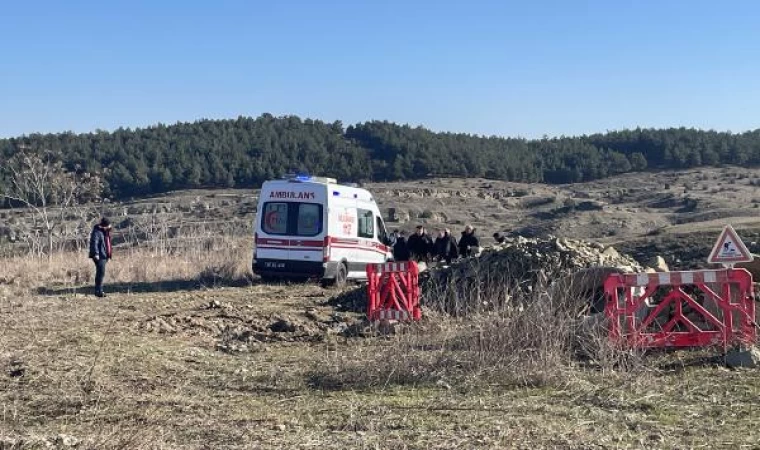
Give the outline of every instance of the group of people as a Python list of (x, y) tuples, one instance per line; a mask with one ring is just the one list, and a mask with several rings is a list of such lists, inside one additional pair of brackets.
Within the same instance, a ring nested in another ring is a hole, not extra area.
[(475, 255), (480, 250), (480, 244), (475, 229), (468, 224), (461, 234), (459, 241), (453, 236), (448, 228), (439, 228), (435, 239), (429, 235), (423, 226), (419, 224), (413, 234), (407, 238), (403, 231), (395, 230), (392, 236), (393, 257), (397, 261), (422, 261), (427, 262), (436, 261), (450, 263), (460, 257), (467, 257)]

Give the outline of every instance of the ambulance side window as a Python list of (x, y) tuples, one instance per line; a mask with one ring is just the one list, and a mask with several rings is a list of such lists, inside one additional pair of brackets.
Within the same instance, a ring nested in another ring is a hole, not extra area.
[(361, 209), (357, 209), (358, 217), (358, 237), (363, 238), (375, 238), (374, 229), (374, 216), (372, 212), (373, 211)]

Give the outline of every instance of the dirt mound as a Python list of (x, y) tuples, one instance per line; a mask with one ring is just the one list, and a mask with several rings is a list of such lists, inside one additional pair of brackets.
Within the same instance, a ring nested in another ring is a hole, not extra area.
[[(519, 236), (507, 239), (504, 244), (487, 249), (478, 256), (459, 260), (447, 267), (435, 267), (421, 274), (422, 302), (423, 308), (456, 315), (483, 309), (491, 309), (515, 302), (515, 297), (530, 298), (538, 289), (550, 294), (559, 290), (577, 299), (578, 307), (596, 313), (603, 309), (602, 283), (605, 276), (611, 273), (635, 272), (645, 270), (635, 259), (618, 252), (613, 248), (590, 242), (557, 238), (527, 238)], [(362, 286), (344, 291), (327, 300), (325, 305), (337, 311), (365, 313), (367, 305), (367, 288)]]
[(632, 257), (620, 253), (612, 247), (606, 247), (600, 244), (577, 240), (573, 240), (551, 237), (545, 239), (517, 237), (509, 239), (503, 244), (485, 250), (477, 257), (464, 259), (454, 263), (449, 267), (435, 271), (444, 274), (455, 274), (465, 278), (488, 276), (500, 274), (507, 276), (515, 283), (520, 285), (535, 286), (537, 282), (549, 280), (553, 277), (592, 267), (615, 267), (627, 272), (640, 271), (644, 268)]
[(547, 289), (556, 281), (583, 270), (596, 267), (607, 268), (622, 272), (642, 271), (643, 267), (632, 258), (619, 253), (613, 248), (590, 242), (552, 237), (546, 239), (517, 237), (509, 239), (505, 243), (486, 250), (478, 256), (457, 261), (450, 266), (432, 270), (422, 282), (423, 304), (449, 313), (460, 314), (476, 309), (489, 309), (513, 302), (515, 296), (529, 297), (537, 288)]
[(330, 334), (345, 334), (360, 320), (354, 314), (343, 313), (322, 307), (307, 307), (300, 313), (266, 313), (251, 310), (242, 306), (225, 304), (215, 300), (191, 309), (149, 317), (138, 325), (139, 330), (144, 332), (195, 337), (216, 342), (216, 349), (231, 352), (253, 351), (259, 348), (259, 344), (283, 342), (321, 342)]

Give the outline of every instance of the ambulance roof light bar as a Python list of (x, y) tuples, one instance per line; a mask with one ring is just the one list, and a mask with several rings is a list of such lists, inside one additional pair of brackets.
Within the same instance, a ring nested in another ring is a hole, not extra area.
[(285, 178), (292, 182), (311, 182), (328, 184), (330, 183), (337, 184), (337, 180), (333, 178), (323, 177), (317, 177), (306, 174), (288, 174)]

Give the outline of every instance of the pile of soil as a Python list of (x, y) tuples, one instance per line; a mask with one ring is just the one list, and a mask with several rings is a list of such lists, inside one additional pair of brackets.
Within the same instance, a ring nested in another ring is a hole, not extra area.
[(535, 297), (534, 293), (538, 291), (549, 291), (552, 284), (573, 274), (593, 268), (603, 268), (610, 271), (625, 272), (644, 271), (643, 267), (631, 257), (620, 253), (612, 247), (580, 240), (572, 240), (553, 237), (545, 238), (527, 238), (519, 236), (508, 240), (503, 244), (487, 249), (477, 256), (460, 260), (450, 266), (434, 268), (427, 273), (422, 282), (423, 305), (451, 314), (462, 314), (473, 310), (490, 309), (504, 304)]

